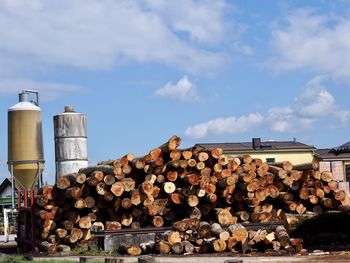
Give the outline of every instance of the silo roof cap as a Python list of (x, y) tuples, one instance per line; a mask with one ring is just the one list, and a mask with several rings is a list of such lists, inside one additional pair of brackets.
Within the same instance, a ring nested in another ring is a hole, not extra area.
[(39, 107), (32, 103), (31, 102), (23, 101), (24, 102), (20, 102), (12, 106), (8, 109), (8, 111), (12, 111), (27, 110), (41, 111), (40, 107)]

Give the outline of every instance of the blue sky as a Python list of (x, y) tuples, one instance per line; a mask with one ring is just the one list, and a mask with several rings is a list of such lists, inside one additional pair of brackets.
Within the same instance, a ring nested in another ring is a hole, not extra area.
[(183, 138), (183, 146), (189, 146), (201, 142), (219, 142), (250, 141), (252, 137), (260, 137), (264, 140), (292, 140), (294, 136), (299, 141), (319, 147), (333, 147), (349, 141), (350, 105), (350, 1), (275, 1), (271, 0), (259, 1), (188, 0), (96, 1), (89, 0), (51, 1), (36, 0), (32, 1), (0, 0), (0, 122), (0, 177), (8, 176), (6, 164), (7, 156), (7, 108), (17, 102), (17, 94), (23, 89), (35, 89), (41, 91), (45, 156), (46, 161), (45, 180), (53, 182), (54, 172), (53, 116), (63, 111), (64, 105), (73, 105), (76, 111), (86, 113), (88, 120), (88, 144), (89, 160), (93, 162), (118, 157), (128, 152), (143, 155), (175, 134)]

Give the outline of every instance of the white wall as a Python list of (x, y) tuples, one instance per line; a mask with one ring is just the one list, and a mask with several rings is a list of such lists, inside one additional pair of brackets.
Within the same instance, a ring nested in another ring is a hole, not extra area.
[(11, 197), (12, 196), (11, 191), (11, 186), (7, 186), (1, 194), (0, 192), (0, 198), (9, 197)]

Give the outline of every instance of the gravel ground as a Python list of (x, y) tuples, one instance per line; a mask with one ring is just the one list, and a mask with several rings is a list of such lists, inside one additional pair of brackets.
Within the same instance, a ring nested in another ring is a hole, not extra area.
[[(329, 255), (324, 255), (298, 256), (300, 255), (292, 256), (246, 256), (238, 257), (236, 256), (232, 257), (226, 256), (224, 257), (212, 255), (196, 256), (180, 256), (156, 257), (156, 261), (159, 263), (207, 263), (223, 263), (227, 260), (243, 260), (243, 263), (277, 263), (300, 262), (319, 262), (317, 263), (326, 262), (344, 263), (348, 262), (350, 263), (350, 253), (339, 252)], [(117, 257), (119, 258), (123, 258), (125, 263), (133, 263), (137, 262), (137, 257)], [(55, 257), (54, 259), (60, 260), (64, 261), (66, 259), (79, 261), (79, 257)], [(45, 258), (34, 258), (37, 260)], [(101, 258), (100, 256), (95, 258)]]

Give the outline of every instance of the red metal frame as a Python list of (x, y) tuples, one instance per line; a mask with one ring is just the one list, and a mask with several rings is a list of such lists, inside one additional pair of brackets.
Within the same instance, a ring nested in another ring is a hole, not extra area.
[(31, 241), (32, 249), (34, 252), (35, 246), (35, 222), (34, 218), (35, 220), (34, 211), (34, 193), (35, 193), (34, 189), (32, 190), (31, 191), (30, 197), (31, 201), (31, 212), (32, 233), (31, 237), (32, 237)]

